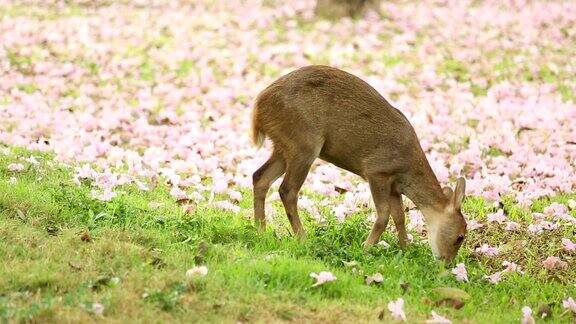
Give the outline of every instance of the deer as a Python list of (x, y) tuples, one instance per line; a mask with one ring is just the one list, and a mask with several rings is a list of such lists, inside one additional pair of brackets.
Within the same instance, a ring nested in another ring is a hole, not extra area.
[(318, 158), (357, 175), (368, 182), (376, 213), (376, 219), (363, 245), (366, 249), (378, 242), (388, 223), (391, 214), (396, 229), (400, 248), (404, 250), (408, 241), (402, 195), (410, 199), (423, 215), (427, 228), (428, 242), (434, 256), (438, 259), (450, 262), (454, 259), (466, 235), (466, 222), (460, 208), (465, 197), (465, 178), (459, 177), (453, 190), (449, 187), (442, 188), (426, 157), (414, 128), (402, 112), (394, 107), (374, 88), (357, 76), (334, 67), (319, 65), (311, 65), (302, 67), (280, 77), (257, 95), (252, 113), (252, 138), (255, 145), (260, 148), (267, 137), (272, 141), (273, 149), (269, 159), (253, 173), (254, 218), (255, 226), (262, 231), (266, 229), (265, 206), (266, 195), (272, 184), (284, 174), (278, 193), (293, 231), (297, 237), (304, 237), (305, 233), (297, 209), (299, 192), (314, 161)]

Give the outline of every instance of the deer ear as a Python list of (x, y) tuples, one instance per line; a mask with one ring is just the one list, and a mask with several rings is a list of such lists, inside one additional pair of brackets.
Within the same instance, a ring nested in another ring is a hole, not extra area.
[(457, 181), (456, 185), (452, 199), (453, 205), (455, 209), (460, 209), (465, 196), (465, 179), (461, 177)]
[(445, 187), (442, 189), (445, 196), (449, 199), (451, 199), (453, 194), (453, 190), (449, 187)]

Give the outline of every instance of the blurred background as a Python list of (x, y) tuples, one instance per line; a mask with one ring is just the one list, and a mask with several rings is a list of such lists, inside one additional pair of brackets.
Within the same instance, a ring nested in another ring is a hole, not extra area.
[[(469, 179), (469, 192), (498, 202), (500, 195), (511, 195), (527, 206), (535, 198), (575, 188), (575, 77), (576, 6), (570, 1), (375, 1), (346, 0), (239, 1), (2, 1), (0, 28), (0, 141), (5, 144), (55, 151), (59, 160), (91, 163), (99, 172), (125, 170), (143, 180), (162, 174), (188, 179), (187, 186), (205, 181), (221, 184), (216, 191), (232, 186), (250, 189), (252, 172), (266, 159), (269, 149), (254, 150), (248, 135), (252, 102), (257, 93), (281, 75), (307, 64), (327, 64), (352, 72), (370, 83), (406, 115), (414, 126), (441, 182), (446, 183), (462, 174)], [(366, 193), (366, 185), (352, 186), (357, 179), (320, 162), (305, 186), (315, 192), (336, 195), (335, 186)]]

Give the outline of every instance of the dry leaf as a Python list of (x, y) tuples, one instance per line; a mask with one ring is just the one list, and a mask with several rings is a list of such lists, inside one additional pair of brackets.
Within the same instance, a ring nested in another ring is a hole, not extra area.
[(21, 219), (19, 220), (25, 221), (26, 219), (26, 217), (23, 211), (19, 209), (16, 209), (16, 212), (18, 216)]
[(195, 210), (195, 206), (191, 204), (185, 204), (187, 205), (183, 205), (182, 207), (185, 213), (189, 214), (193, 214)]
[(89, 242), (91, 241), (91, 237), (89, 232), (88, 231), (84, 231), (81, 236), (82, 237), (80, 237), (83, 242)]
[(338, 186), (334, 186), (335, 191), (336, 191), (340, 194), (344, 194), (344, 193), (348, 192), (348, 190), (344, 188)]
[(346, 261), (342, 261), (344, 265), (344, 266), (349, 267), (354, 267), (358, 266), (359, 263), (356, 261), (352, 261), (348, 262)]
[(552, 315), (552, 311), (550, 305), (546, 304), (541, 304), (539, 307), (537, 314), (538, 317), (543, 319), (547, 319), (551, 317)]
[(471, 298), (469, 294), (462, 290), (457, 288), (447, 287), (438, 287), (431, 290), (434, 292), (441, 298), (449, 298), (454, 299), (467, 300)]
[(447, 287), (439, 287), (431, 290), (437, 295), (438, 299), (435, 303), (436, 306), (447, 306), (451, 307), (455, 309), (459, 309), (463, 307), (465, 303), (465, 301), (472, 297), (469, 294), (462, 290), (457, 288)]
[(403, 294), (405, 294), (408, 290), (410, 288), (410, 284), (408, 283), (401, 283), (400, 285), (403, 291)]
[(382, 283), (384, 279), (381, 273), (376, 273), (371, 276), (367, 276), (365, 280), (365, 281), (367, 285), (371, 285), (373, 283), (377, 284)]
[(435, 302), (435, 306), (446, 306), (451, 307), (458, 310), (459, 309), (463, 307), (465, 303), (463, 301), (456, 299), (448, 298), (444, 298), (446, 299), (442, 299)]
[(68, 264), (72, 269), (77, 270), (78, 270), (78, 271), (83, 269), (82, 265), (80, 263), (72, 261), (69, 261)]

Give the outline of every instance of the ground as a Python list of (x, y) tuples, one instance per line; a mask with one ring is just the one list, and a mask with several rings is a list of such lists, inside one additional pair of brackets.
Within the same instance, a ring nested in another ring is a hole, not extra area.
[[(0, 158), (0, 254), (4, 261), (0, 269), (0, 315), (5, 319), (41, 321), (94, 321), (93, 303), (104, 304), (103, 318), (110, 321), (126, 321), (136, 317), (148, 322), (164, 321), (262, 322), (279, 321), (340, 322), (356, 320), (370, 322), (391, 319), (386, 306), (391, 299), (402, 297), (406, 303), (405, 310), (411, 322), (426, 319), (432, 310), (461, 323), (514, 322), (521, 317), (520, 307), (530, 304), (534, 309), (550, 303), (555, 322), (570, 322), (574, 317), (561, 306), (562, 300), (575, 294), (573, 258), (559, 248), (560, 237), (573, 235), (570, 227), (538, 236), (512, 235), (494, 225), (484, 231), (472, 231), (456, 262), (466, 262), (470, 282), (458, 282), (444, 265), (434, 260), (427, 245), (421, 242), (412, 242), (404, 253), (398, 248), (395, 235), (389, 231), (383, 238), (392, 245), (388, 248), (376, 247), (364, 252), (360, 244), (368, 233), (367, 211), (358, 212), (342, 223), (333, 220), (321, 226), (308, 215), (305, 222), (308, 236), (300, 242), (288, 234), (288, 222), (280, 218), (273, 228), (261, 234), (254, 228), (248, 212), (252, 197), (246, 192), (240, 202), (241, 212), (224, 211), (200, 204), (187, 212), (170, 197), (167, 186), (160, 185), (145, 194), (133, 186), (125, 186), (114, 201), (106, 203), (92, 198), (89, 184), (76, 185), (73, 181), (70, 168), (51, 163), (51, 156), (12, 149)], [(441, 297), (432, 290), (439, 287), (459, 287), (471, 296), (459, 310), (449, 305), (434, 305)], [(497, 286), (482, 278), (502, 269), (501, 260), (517, 261), (526, 274), (509, 273)], [(477, 242), (487, 242), (499, 246), (512, 245), (496, 258), (477, 258), (472, 252)], [(570, 264), (567, 270), (548, 271), (541, 266), (542, 255), (564, 254)], [(463, 205), (468, 216), (480, 218), (485, 207), (481, 199), (469, 199)], [(311, 287), (314, 281), (309, 274), (330, 270), (338, 279), (318, 287)], [(8, 165), (34, 155), (39, 162), (16, 174), (8, 170)], [(202, 264), (210, 269), (205, 277), (189, 279), (185, 274), (190, 267)], [(364, 275), (383, 274), (384, 283), (367, 286)], [(561, 195), (551, 200), (564, 203), (576, 195)], [(548, 198), (535, 203), (537, 209), (551, 202)], [(516, 211), (514, 205), (505, 204), (505, 210)], [(524, 248), (513, 247), (520, 242), (525, 242)], [(18, 179), (12, 184), (8, 179), (14, 176)], [(351, 267), (345, 263), (353, 261), (358, 264)]]
[[(124, 322), (136, 319), (146, 322), (388, 322), (394, 320), (388, 304), (402, 297), (408, 322), (425, 322), (433, 311), (457, 323), (505, 323), (521, 321), (523, 307), (530, 306), (537, 321), (568, 323), (576, 320), (567, 300), (575, 297), (576, 171), (576, 117), (574, 71), (576, 6), (570, 2), (554, 1), (492, 1), (461, 3), (386, 1), (378, 14), (331, 22), (313, 17), (313, 1), (183, 1), (144, 3), (137, 1), (0, 2), (0, 260), (0, 319), (9, 322)], [(265, 233), (253, 227), (251, 175), (270, 153), (270, 142), (258, 151), (249, 140), (251, 104), (258, 92), (280, 75), (306, 63), (335, 65), (365, 79), (400, 109), (415, 127), (428, 158), (442, 185), (452, 185), (459, 175), (467, 178), (467, 195), (463, 208), (470, 231), (456, 260), (451, 265), (435, 261), (427, 244), (422, 215), (406, 200), (411, 242), (405, 251), (400, 250), (392, 225), (382, 237), (384, 244), (365, 251), (361, 245), (369, 230), (374, 214), (367, 185), (358, 178), (320, 161), (314, 166), (301, 194), (300, 207), (307, 235), (302, 241), (292, 237), (275, 185), (267, 200), (269, 224)], [(315, 287), (310, 273), (331, 272), (337, 279)], [(365, 277), (381, 273), (384, 281), (368, 285)], [(206, 276), (186, 274), (200, 265), (208, 268)], [(467, 282), (452, 273), (464, 266), (467, 272)], [(446, 293), (443, 288), (460, 289)]]

